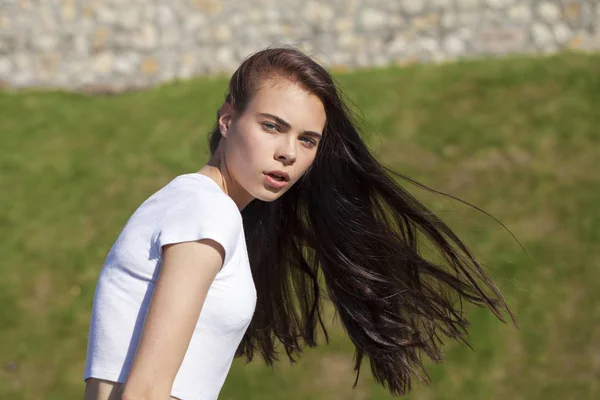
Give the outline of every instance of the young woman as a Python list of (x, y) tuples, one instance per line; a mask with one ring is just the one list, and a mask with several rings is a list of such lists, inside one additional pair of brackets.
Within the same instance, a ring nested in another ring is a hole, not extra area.
[[(267, 49), (250, 56), (233, 75), (210, 139), (211, 160), (197, 172), (179, 175), (146, 200), (132, 215), (113, 246), (100, 273), (93, 304), (85, 372), (86, 399), (163, 399), (204, 400), (217, 398), (235, 355), (251, 360), (257, 351), (270, 366), (277, 358), (275, 343), (279, 341), (292, 361), (305, 345), (315, 346), (318, 326), (328, 337), (320, 314), (324, 288), (355, 348), (357, 380), (363, 356), (368, 358), (374, 378), (396, 395), (410, 391), (411, 375), (428, 382), (422, 363), (421, 354), (440, 361), (442, 335), (465, 342), (467, 322), (462, 311), (462, 300), (488, 307), (500, 320), (505, 311), (515, 320), (501, 294), (457, 236), (447, 226), (395, 182), (390, 171), (377, 162), (366, 147), (329, 73), (312, 59), (292, 48)], [(421, 239), (426, 239), (438, 248), (443, 265), (426, 259), (420, 254)]]

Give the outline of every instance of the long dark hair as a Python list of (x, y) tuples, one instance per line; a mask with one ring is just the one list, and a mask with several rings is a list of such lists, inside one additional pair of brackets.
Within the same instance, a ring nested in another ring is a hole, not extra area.
[[(257, 350), (269, 366), (277, 359), (276, 341), (280, 341), (292, 363), (305, 345), (315, 346), (318, 325), (329, 342), (322, 318), (322, 282), (355, 349), (355, 370), (358, 378), (363, 357), (368, 356), (374, 378), (396, 396), (411, 391), (411, 374), (428, 384), (429, 378), (422, 365), (422, 353), (439, 362), (443, 335), (466, 344), (467, 324), (462, 308), (463, 300), (488, 308), (504, 323), (502, 313), (507, 312), (516, 325), (515, 318), (498, 289), (466, 247), (450, 228), (396, 182), (393, 176), (413, 181), (385, 167), (376, 160), (360, 137), (350, 109), (345, 103), (329, 72), (308, 56), (293, 48), (271, 48), (248, 57), (232, 76), (226, 98), (237, 112), (242, 112), (264, 78), (280, 77), (296, 83), (321, 99), (326, 110), (326, 125), (314, 162), (301, 179), (275, 202), (253, 200), (242, 212), (249, 256), (258, 298), (254, 317), (236, 353), (250, 361)], [(421, 249), (423, 239), (428, 239), (440, 253), (443, 264), (424, 259)], [(211, 154), (216, 151), (221, 135), (216, 125), (209, 137)]]

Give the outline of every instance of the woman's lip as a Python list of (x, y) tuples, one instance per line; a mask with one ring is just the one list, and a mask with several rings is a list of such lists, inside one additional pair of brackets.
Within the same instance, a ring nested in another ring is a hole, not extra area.
[(290, 178), (288, 173), (280, 170), (273, 170), (268, 172), (264, 174), (267, 174), (274, 175), (282, 177), (287, 181), (290, 181)]
[(264, 174), (265, 178), (265, 180), (267, 183), (269, 185), (276, 188), (282, 188), (287, 185), (288, 181), (281, 181), (277, 180), (269, 175), (268, 174)]

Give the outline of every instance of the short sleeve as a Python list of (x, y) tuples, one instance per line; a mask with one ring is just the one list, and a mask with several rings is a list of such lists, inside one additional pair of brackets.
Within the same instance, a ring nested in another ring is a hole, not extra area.
[(243, 227), (239, 210), (233, 201), (224, 194), (204, 194), (200, 195), (194, 194), (189, 194), (179, 200), (166, 211), (157, 228), (156, 235), (156, 240), (160, 254), (164, 245), (208, 239), (214, 240), (224, 248), (225, 252), (224, 267), (228, 263), (236, 249)]

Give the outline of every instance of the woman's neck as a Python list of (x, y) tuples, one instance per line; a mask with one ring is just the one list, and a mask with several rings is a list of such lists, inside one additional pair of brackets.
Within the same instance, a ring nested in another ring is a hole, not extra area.
[(205, 175), (215, 181), (221, 188), (225, 194), (232, 198), (240, 211), (254, 199), (243, 187), (236, 182), (230, 174), (224, 159), (221, 155), (220, 149), (218, 149), (205, 166), (200, 169), (197, 173)]

